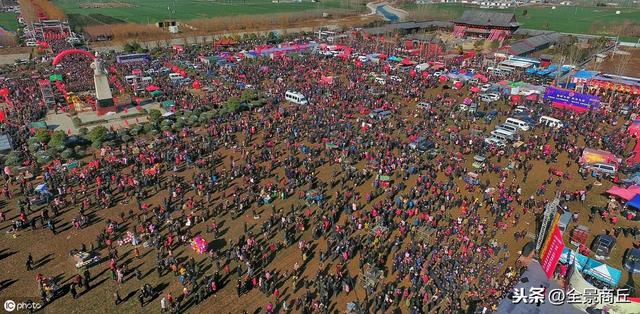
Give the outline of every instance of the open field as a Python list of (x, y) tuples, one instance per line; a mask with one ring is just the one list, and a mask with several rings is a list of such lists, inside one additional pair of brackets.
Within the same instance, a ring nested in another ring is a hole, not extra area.
[[(188, 0), (176, 2), (175, 15), (176, 20), (189, 20), (203, 18), (224, 16), (297, 12), (312, 10), (339, 9), (364, 10), (364, 4), (359, 5), (354, 2), (347, 2), (340, 0), (330, 0), (319, 3), (314, 3), (307, 1), (300, 3), (273, 3), (269, 0), (225, 1)], [(93, 2), (70, 0), (55, 0), (56, 4), (73, 20), (80, 21), (81, 25), (102, 24), (109, 24), (121, 22), (150, 23), (170, 19), (172, 15), (169, 9), (173, 1), (169, 0), (145, 0), (114, 2), (111, 6), (106, 2), (97, 5)], [(92, 8), (86, 8), (91, 3)]]
[(19, 26), (17, 20), (17, 14), (8, 12), (0, 12), (0, 27), (1, 27), (6, 30), (11, 31), (15, 31), (17, 30)]
[[(553, 10), (549, 7), (524, 7), (515, 9), (516, 18), (523, 28), (537, 29), (573, 33), (596, 34), (617, 36), (620, 29), (612, 26), (635, 23), (637, 28), (640, 24), (640, 9), (623, 8), (580, 7), (558, 6)], [(514, 12), (514, 9), (481, 9), (476, 6), (468, 6), (452, 4), (438, 4), (424, 5), (408, 4), (402, 8), (417, 16), (427, 16), (434, 19), (454, 19), (460, 17), (464, 11), (473, 9), (509, 13)], [(620, 36), (627, 38), (640, 37), (636, 35)], [(615, 14), (617, 10), (621, 11), (620, 15)]]

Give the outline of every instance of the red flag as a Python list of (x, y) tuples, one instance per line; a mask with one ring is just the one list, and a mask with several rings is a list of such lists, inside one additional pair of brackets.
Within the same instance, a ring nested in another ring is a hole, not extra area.
[(127, 127), (129, 125), (128, 120), (125, 119), (124, 123)]

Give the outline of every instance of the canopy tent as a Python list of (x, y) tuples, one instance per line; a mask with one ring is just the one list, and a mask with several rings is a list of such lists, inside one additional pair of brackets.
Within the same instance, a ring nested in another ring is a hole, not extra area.
[(166, 109), (176, 105), (174, 100), (166, 100), (161, 103), (161, 106)]
[(163, 92), (159, 90), (154, 90), (156, 91), (153, 91), (149, 94), (154, 97), (163, 95)]
[(591, 164), (596, 163), (617, 163), (618, 159), (613, 153), (599, 149), (585, 148), (580, 159), (581, 163)]
[(608, 194), (616, 196), (628, 201), (632, 199), (637, 195), (640, 194), (640, 186), (634, 185), (627, 188), (623, 188), (616, 186), (614, 186), (608, 190), (607, 191)]
[(640, 209), (640, 194), (635, 196), (628, 202), (627, 201), (627, 205), (633, 207), (637, 209)]
[(621, 271), (608, 265), (592, 259), (588, 259), (585, 264), (582, 268), (582, 273), (585, 275), (589, 275), (597, 279), (602, 282), (606, 283), (613, 287), (617, 286), (620, 280), (621, 276)]
[[(621, 278), (621, 271), (617, 269), (569, 249), (570, 248), (565, 247), (559, 261), (564, 264), (575, 264), (575, 268), (583, 274), (592, 276), (598, 280), (608, 284), (613, 287), (617, 286)], [(640, 249), (638, 249), (638, 254), (640, 254)], [(640, 262), (637, 266), (640, 267)]]
[(62, 74), (54, 74), (50, 75), (50, 80), (51, 82), (58, 81), (63, 81), (63, 77)]
[(400, 62), (404, 59), (401, 58), (396, 56), (392, 56), (388, 58), (389, 61)]
[(47, 123), (44, 121), (34, 121), (36, 122), (31, 122), (30, 127), (33, 129), (47, 129)]
[(416, 64), (416, 62), (412, 61), (407, 58), (406, 58), (401, 61), (402, 66), (403, 65), (408, 66)]
[(146, 88), (147, 91), (150, 92), (156, 91), (160, 89), (158, 86), (151, 84), (152, 85), (148, 85)]
[(483, 75), (478, 73), (479, 74), (475, 74), (474, 77), (475, 78), (479, 80), (483, 83), (487, 83), (488, 82), (488, 78), (487, 77)]
[(631, 123), (627, 130), (628, 130), (629, 134), (632, 135), (638, 136), (640, 131), (640, 120), (635, 120), (631, 122)]

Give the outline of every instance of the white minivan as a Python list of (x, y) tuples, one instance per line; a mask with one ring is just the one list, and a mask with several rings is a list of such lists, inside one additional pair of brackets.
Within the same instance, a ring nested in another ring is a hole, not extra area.
[(285, 95), (285, 99), (296, 104), (303, 105), (307, 105), (308, 103), (306, 97), (302, 94), (298, 92), (294, 91), (286, 91)]
[(513, 132), (508, 131), (503, 129), (497, 129), (493, 131), (492, 130), (491, 135), (498, 138), (503, 139), (503, 138), (509, 141), (512, 141), (517, 140), (517, 134)]
[(553, 128), (557, 128), (558, 129), (563, 127), (564, 125), (561, 120), (557, 119), (547, 116), (541, 116), (539, 119), (539, 123), (546, 126)]
[(507, 118), (505, 122), (505, 124), (510, 125), (512, 125), (519, 128), (520, 130), (524, 131), (528, 131), (530, 128), (529, 124), (521, 120), (513, 118)]
[(496, 129), (502, 129), (510, 132), (515, 133), (519, 130), (521, 130), (517, 127), (509, 124), (500, 124), (496, 126)]

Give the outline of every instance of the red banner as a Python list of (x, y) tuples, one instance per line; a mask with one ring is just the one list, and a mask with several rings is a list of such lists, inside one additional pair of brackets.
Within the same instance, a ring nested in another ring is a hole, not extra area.
[(545, 251), (542, 252), (541, 265), (544, 271), (548, 278), (552, 277), (555, 269), (563, 250), (565, 246), (563, 242), (562, 233), (557, 225), (554, 229), (548, 244)]

